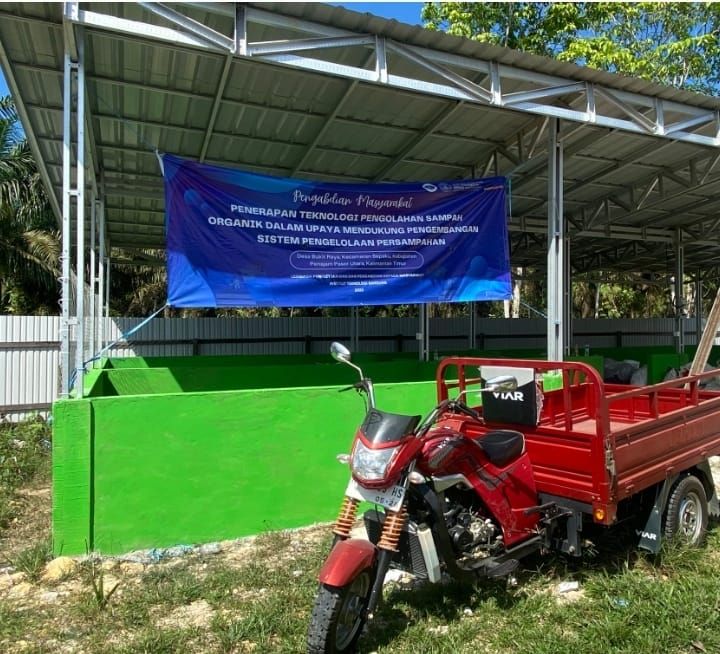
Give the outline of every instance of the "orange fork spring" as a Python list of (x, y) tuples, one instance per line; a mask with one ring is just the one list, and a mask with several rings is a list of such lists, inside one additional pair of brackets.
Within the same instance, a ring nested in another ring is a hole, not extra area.
[(348, 538), (356, 518), (357, 510), (359, 504), (359, 500), (352, 498), (346, 496), (340, 508), (339, 514), (333, 528), (333, 533), (343, 538)]
[(394, 551), (398, 551), (398, 544), (402, 530), (408, 516), (406, 507), (402, 506), (400, 510), (396, 512), (390, 511), (386, 511), (386, 516), (381, 537), (377, 544), (378, 548)]

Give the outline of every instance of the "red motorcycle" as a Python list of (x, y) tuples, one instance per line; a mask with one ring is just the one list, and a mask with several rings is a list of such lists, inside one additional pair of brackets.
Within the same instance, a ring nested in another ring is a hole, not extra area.
[[(539, 550), (556, 550), (580, 558), (586, 543), (584, 527), (610, 527), (623, 521), (635, 525), (639, 548), (657, 554), (665, 540), (678, 538), (694, 546), (702, 544), (710, 515), (720, 516), (720, 509), (708, 457), (720, 455), (720, 392), (703, 389), (704, 382), (720, 374), (719, 369), (639, 388), (604, 383), (594, 368), (581, 362), (448, 357), (439, 363), (436, 375), (439, 403), (425, 419), (377, 410), (372, 383), (350, 359), (350, 351), (335, 342), (331, 347), (332, 357), (357, 369), (361, 379), (351, 387), (367, 397), (368, 412), (355, 437), (351, 454), (337, 457), (350, 465), (352, 475), (335, 526), (333, 547), (319, 574), (320, 583), (308, 633), (309, 654), (352, 652), (366, 622), (371, 619), (381, 597), (384, 577), (391, 566), (410, 572), (418, 578), (438, 583), (444, 573), (463, 581), (511, 575), (522, 557)], [(360, 501), (376, 505), (363, 516), (369, 540), (350, 538)], [(481, 410), (474, 410), (465, 403), (471, 389), (484, 393)]]
[[(522, 555), (539, 548), (537, 495), (522, 433), (508, 430), (489, 431), (477, 439), (466, 436), (463, 422), (482, 423), (482, 417), (459, 397), (443, 400), (424, 418), (385, 412), (376, 408), (373, 384), (352, 361), (349, 350), (337, 342), (331, 345), (331, 356), (359, 371), (360, 381), (344, 390), (355, 389), (367, 398), (367, 413), (355, 436), (351, 455), (338, 455), (340, 462), (349, 464), (352, 475), (334, 529), (335, 539), (330, 553), (319, 574), (320, 583), (308, 631), (308, 653), (313, 654), (353, 652), (366, 622), (371, 620), (382, 593), (384, 577), (391, 566), (432, 582), (439, 582), (444, 572), (459, 580), (474, 581), (479, 578), (510, 576)], [(510, 375), (486, 380), (479, 392), (513, 393), (518, 381)], [(363, 515), (368, 540), (350, 537), (361, 500), (376, 505)]]

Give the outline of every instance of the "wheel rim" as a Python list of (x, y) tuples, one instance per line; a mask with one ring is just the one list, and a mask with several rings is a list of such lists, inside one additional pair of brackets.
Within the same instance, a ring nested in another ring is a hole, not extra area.
[(691, 491), (687, 493), (680, 503), (679, 510), (679, 532), (692, 543), (696, 542), (702, 532), (702, 506), (700, 498), (696, 493)]
[(368, 573), (363, 573), (354, 580), (348, 589), (338, 614), (336, 632), (336, 648), (341, 651), (350, 645), (363, 621), (363, 615), (370, 584), (370, 579)]

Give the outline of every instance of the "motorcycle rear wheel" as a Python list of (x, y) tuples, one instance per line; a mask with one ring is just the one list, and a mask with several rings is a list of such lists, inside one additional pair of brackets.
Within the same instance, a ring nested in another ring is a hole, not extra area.
[(341, 587), (320, 584), (311, 616), (308, 632), (308, 654), (341, 654), (354, 652), (356, 643), (362, 632), (366, 617), (365, 613), (372, 584), (372, 578), (369, 570), (364, 570), (353, 580)]

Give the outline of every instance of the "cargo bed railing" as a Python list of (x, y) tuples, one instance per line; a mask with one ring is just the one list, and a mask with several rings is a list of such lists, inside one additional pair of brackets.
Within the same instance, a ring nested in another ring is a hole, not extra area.
[[(707, 401), (720, 400), (720, 392), (699, 388), (703, 381), (720, 376), (720, 369), (704, 372), (697, 375), (681, 377), (650, 386), (634, 387), (604, 383), (596, 369), (582, 362), (557, 362), (536, 360), (498, 359), (471, 357), (448, 357), (440, 362), (436, 374), (438, 401), (446, 400), (455, 390), (457, 395), (472, 392), (472, 386), (480, 386), (484, 381), (480, 376), (480, 366), (502, 367), (511, 374), (513, 368), (532, 368), (538, 377), (552, 373), (561, 373), (562, 387), (554, 390), (543, 390), (544, 404), (538, 426), (561, 427), (571, 433), (580, 422), (595, 421), (594, 434), (603, 439), (611, 434), (611, 420), (629, 423), (660, 418), (673, 410), (695, 407)], [(631, 425), (612, 432), (621, 434), (633, 429)], [(452, 370), (456, 370), (456, 378), (448, 378)], [(472, 376), (467, 374), (472, 367)]]
[[(599, 374), (593, 367), (581, 362), (552, 362), (539, 360), (497, 359), (471, 357), (448, 357), (440, 362), (436, 374), (438, 401), (446, 400), (452, 391), (457, 390), (457, 394), (466, 393), (472, 390), (469, 386), (481, 385), (484, 380), (479, 376), (481, 365), (506, 369), (512, 375), (512, 369), (532, 368), (537, 376), (547, 375), (553, 373), (561, 373), (561, 388), (551, 391), (543, 391), (544, 403), (540, 423), (563, 427), (570, 432), (577, 421), (596, 420), (596, 432), (601, 438), (608, 433), (607, 414), (604, 404), (604, 384)], [(455, 379), (447, 379), (448, 374), (454, 368), (457, 372)], [(468, 377), (467, 368), (473, 368), (474, 376)]]
[(714, 369), (694, 375), (680, 377), (649, 386), (635, 387), (628, 390), (626, 386), (614, 385), (606, 385), (607, 393), (608, 412), (611, 420), (624, 420), (632, 424), (622, 429), (613, 429), (613, 434), (617, 437), (633, 431), (633, 424), (646, 420), (659, 420), (677, 410), (695, 408), (707, 402), (720, 403), (720, 390), (705, 390), (700, 387), (701, 383), (712, 378), (720, 377), (720, 369)]

